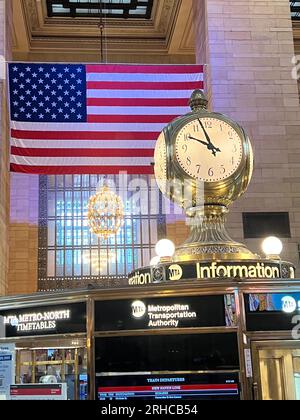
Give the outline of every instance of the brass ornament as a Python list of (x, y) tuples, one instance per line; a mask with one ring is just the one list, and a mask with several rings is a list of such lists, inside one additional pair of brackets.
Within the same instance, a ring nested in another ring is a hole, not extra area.
[[(229, 211), (229, 206), (245, 193), (251, 180), (254, 163), (253, 151), (249, 138), (242, 127), (225, 115), (207, 111), (208, 102), (201, 90), (195, 90), (190, 99), (191, 112), (173, 121), (164, 129), (159, 138), (155, 153), (155, 174), (158, 185), (164, 195), (184, 209), (190, 228), (190, 235), (186, 242), (177, 248), (173, 260), (179, 262), (183, 261), (214, 260), (256, 260), (261, 258), (247, 249), (245, 245), (238, 243), (231, 239), (225, 228), (226, 216)], [(219, 162), (216, 170), (208, 167), (210, 162)], [(221, 137), (221, 131), (223, 138), (222, 143), (216, 143)], [(232, 143), (232, 157), (228, 147)], [(230, 165), (223, 164), (230, 160)]]

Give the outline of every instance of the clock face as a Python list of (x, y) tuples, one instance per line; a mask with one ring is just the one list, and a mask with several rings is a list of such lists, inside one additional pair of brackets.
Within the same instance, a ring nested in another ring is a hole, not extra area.
[(161, 190), (164, 191), (166, 184), (167, 178), (166, 180), (167, 174), (167, 158), (166, 145), (164, 133), (162, 132), (159, 137), (156, 143), (154, 159), (155, 163), (155, 177), (158, 185)]
[(219, 119), (211, 117), (196, 119), (185, 125), (180, 131), (177, 136), (175, 145), (176, 157), (178, 162), (183, 170), (190, 176), (195, 179), (205, 182), (216, 182), (225, 180), (233, 174), (241, 164), (243, 156), (243, 145), (242, 140), (238, 133), (227, 123)]

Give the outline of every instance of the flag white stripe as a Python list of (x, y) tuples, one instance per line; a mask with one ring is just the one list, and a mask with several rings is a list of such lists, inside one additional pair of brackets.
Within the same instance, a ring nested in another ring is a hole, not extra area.
[(203, 73), (187, 74), (146, 74), (138, 73), (134, 74), (130, 74), (112, 73), (114, 74), (106, 73), (87, 73), (87, 81), (113, 82), (148, 82), (152, 83), (163, 82), (188, 82), (203, 81)]
[(127, 115), (174, 115), (178, 116), (179, 115), (183, 115), (189, 112), (191, 108), (185, 107), (113, 107), (113, 109), (109, 107), (93, 106), (88, 106), (87, 111), (88, 115), (122, 115), (120, 116)]
[(108, 141), (84, 141), (84, 142), (76, 140), (63, 140), (65, 141), (57, 140), (38, 140), (28, 140), (18, 139), (12, 138), (11, 143), (12, 146), (27, 149), (25, 148), (42, 149), (108, 149), (154, 149), (157, 140), (149, 141), (151, 140), (142, 140), (136, 141), (131, 140), (121, 141), (116, 140)]
[(153, 158), (137, 157), (114, 158), (98, 157), (55, 157), (25, 157), (21, 156), (11, 155), (10, 162), (18, 165), (37, 166), (103, 166), (149, 166), (153, 162)]
[(82, 132), (86, 131), (87, 132), (160, 132), (167, 125), (164, 123), (105, 123), (41, 123), (21, 122), (12, 121), (11, 125), (13, 129), (18, 130), (32, 131), (59, 132), (71, 131), (78, 132), (78, 131)]
[(87, 98), (107, 98), (109, 99), (114, 98), (123, 99), (121, 98), (138, 99), (171, 99), (180, 98), (178, 99), (186, 98), (188, 102), (193, 90), (140, 90), (121, 90), (119, 89), (115, 90), (109, 89), (107, 90), (87, 89)]

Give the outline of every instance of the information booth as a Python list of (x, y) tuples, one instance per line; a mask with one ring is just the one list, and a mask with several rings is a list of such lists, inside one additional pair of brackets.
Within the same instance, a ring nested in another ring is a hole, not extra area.
[[(34, 384), (67, 384), (66, 399), (111, 401), (158, 400), (173, 400), (268, 399), (300, 399), (300, 280), (252, 280), (246, 281), (217, 279), (217, 281), (186, 281), (102, 290), (76, 291), (65, 293), (40, 293), (30, 296), (5, 297), (0, 299), (0, 311), (1, 321), (4, 326), (4, 336), (0, 340), (0, 346), (10, 345), (14, 350), (14, 376), (11, 380), (10, 396), (16, 399), (25, 387), (28, 397), (34, 397)], [(0, 379), (2, 373), (0, 357)]]

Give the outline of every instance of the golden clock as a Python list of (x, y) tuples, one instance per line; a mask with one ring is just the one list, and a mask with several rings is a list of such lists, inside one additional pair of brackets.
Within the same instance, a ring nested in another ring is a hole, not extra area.
[(191, 234), (186, 243), (177, 249), (176, 254), (177, 260), (229, 258), (249, 259), (256, 257), (244, 246), (233, 241), (225, 230), (225, 216), (228, 211), (228, 207), (245, 192), (250, 182), (253, 170), (253, 154), (250, 140), (241, 126), (222, 114), (207, 111), (207, 101), (202, 91), (196, 90), (190, 99), (191, 112), (175, 120), (164, 129), (158, 139), (155, 152), (155, 172), (157, 183), (163, 194), (182, 207), (186, 213), (191, 227)]
[(158, 185), (161, 191), (164, 193), (166, 192), (167, 174), (167, 152), (164, 132), (162, 132), (159, 137), (156, 143), (155, 153), (154, 157), (155, 161), (155, 168), (154, 166), (155, 173), (155, 177)]

